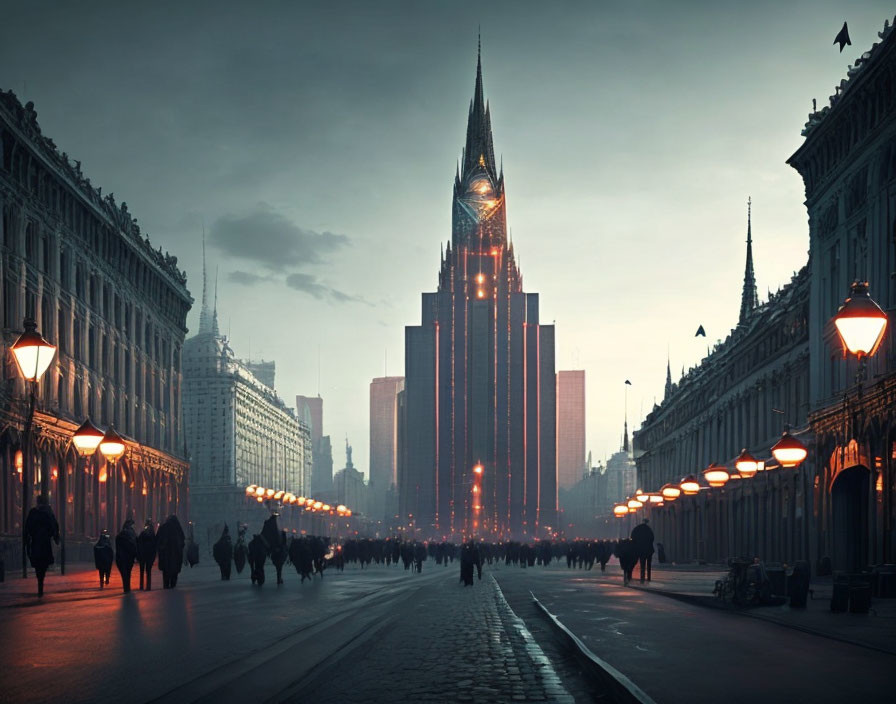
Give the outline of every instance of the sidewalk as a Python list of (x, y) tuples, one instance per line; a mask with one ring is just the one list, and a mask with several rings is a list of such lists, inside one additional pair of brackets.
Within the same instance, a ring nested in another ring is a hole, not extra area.
[(792, 608), (788, 605), (759, 607), (743, 609), (725, 604), (713, 595), (714, 582), (726, 574), (728, 570), (720, 571), (718, 566), (696, 566), (689, 568), (682, 566), (653, 566), (652, 582), (641, 585), (638, 579), (639, 572), (637, 568), (630, 586), (704, 607), (724, 609), (742, 615), (771, 622), (790, 628), (896, 655), (896, 643), (893, 638), (896, 628), (896, 599), (873, 599), (870, 614), (839, 613), (829, 611), (832, 592), (832, 581), (830, 577), (812, 579), (810, 587), (813, 591), (805, 609)]

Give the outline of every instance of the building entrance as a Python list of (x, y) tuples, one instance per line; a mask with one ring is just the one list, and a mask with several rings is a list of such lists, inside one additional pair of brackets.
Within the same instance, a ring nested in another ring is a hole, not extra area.
[(833, 533), (833, 566), (835, 570), (856, 572), (867, 566), (869, 525), (868, 502), (870, 471), (864, 465), (856, 465), (842, 470), (835, 478), (831, 490)]

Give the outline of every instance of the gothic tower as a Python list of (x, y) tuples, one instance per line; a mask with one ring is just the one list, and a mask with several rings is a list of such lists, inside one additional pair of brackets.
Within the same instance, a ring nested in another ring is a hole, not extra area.
[(750, 313), (758, 306), (758, 297), (753, 264), (752, 246), (751, 225), (751, 199), (748, 198), (748, 216), (747, 241), (747, 248), (745, 270), (741, 305), (738, 325), (744, 325)]
[(437, 536), (544, 537), (547, 528), (557, 526), (556, 399), (553, 327), (539, 324), (537, 294), (525, 294), (512, 245), (508, 242), (503, 171), (496, 164), (492, 137), (490, 107), (485, 100), (480, 56), (477, 62), (474, 95), (469, 107), (466, 143), (453, 181), (452, 237), (442, 256), (436, 293), (423, 293), (422, 325), (406, 327), (406, 387), (399, 401), (399, 499), (401, 516), (425, 535)]

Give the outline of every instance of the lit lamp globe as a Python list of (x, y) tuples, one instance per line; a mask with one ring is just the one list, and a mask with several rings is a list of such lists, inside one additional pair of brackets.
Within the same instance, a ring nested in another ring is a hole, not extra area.
[(759, 471), (759, 462), (744, 448), (738, 457), (735, 462), (735, 466), (739, 474), (744, 478), (752, 478)]
[(261, 498), (263, 498), (266, 492), (265, 488), (258, 486), (255, 491), (256, 497)]
[(648, 494), (648, 499), (651, 506), (659, 506), (663, 504), (664, 500), (662, 494), (657, 492)]
[(273, 498), (278, 501), (280, 501), (283, 497), (285, 493), (283, 490), (279, 490), (274, 493)]
[(82, 457), (88, 457), (94, 454), (104, 437), (104, 433), (91, 422), (88, 417), (75, 432), (72, 438), (72, 442), (78, 454)]
[(247, 496), (254, 496), (255, 492), (256, 492), (257, 486), (255, 485), (249, 485), (248, 487), (247, 485), (245, 492)]
[(124, 439), (110, 426), (101, 440), (99, 444), (99, 449), (104, 458), (110, 462), (115, 462), (124, 455), (126, 447)]
[(634, 512), (638, 509), (643, 507), (643, 502), (642, 502), (636, 498), (632, 498), (627, 502), (627, 506), (630, 512)]
[(887, 315), (869, 295), (868, 283), (856, 281), (851, 286), (851, 293), (832, 320), (845, 349), (860, 358), (874, 355), (882, 340), (887, 326)]
[(710, 487), (717, 488), (723, 487), (730, 480), (730, 475), (727, 469), (712, 462), (709, 467), (703, 472), (703, 475)]
[(483, 466), (480, 464), (476, 464), (473, 468), (474, 473), (478, 474), (482, 474), (483, 472)]
[(679, 498), (682, 492), (681, 488), (674, 484), (668, 483), (661, 488), (660, 492), (663, 497), (664, 501), (672, 502)]
[(635, 493), (634, 498), (643, 503), (648, 502), (649, 498), (648, 493), (643, 491), (642, 489), (638, 489)]
[(267, 499), (272, 499), (276, 493), (274, 489), (267, 489), (264, 494)]
[(616, 517), (623, 517), (625, 516), (630, 512), (627, 506), (623, 504), (616, 504), (614, 507), (613, 512)]
[(57, 348), (44, 339), (36, 329), (36, 324), (34, 320), (29, 318), (24, 321), (24, 331), (11, 347), (21, 374), (26, 381), (38, 381), (51, 363)]
[(698, 481), (694, 475), (689, 475), (683, 479), (679, 485), (682, 493), (686, 495), (695, 495), (699, 492), (700, 486)]
[(796, 438), (789, 433), (785, 431), (780, 439), (771, 449), (772, 454), (781, 466), (785, 468), (791, 468), (796, 467), (802, 463), (807, 457), (807, 448)]

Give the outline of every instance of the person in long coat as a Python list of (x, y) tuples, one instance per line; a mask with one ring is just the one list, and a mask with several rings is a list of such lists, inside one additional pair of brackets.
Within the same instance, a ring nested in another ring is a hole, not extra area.
[(271, 560), (275, 567), (277, 580), (277, 585), (283, 584), (282, 572), (283, 566), (286, 561), (288, 554), (286, 531), (281, 529), (278, 541), (272, 546), (271, 553)]
[(31, 564), (35, 571), (38, 583), (38, 596), (42, 598), (44, 590), (44, 580), (48, 567), (54, 563), (54, 559), (51, 541), (59, 542), (59, 528), (58, 523), (45, 494), (40, 494), (37, 499), (37, 505), (31, 508), (26, 518), (24, 529), (27, 553)]
[(163, 573), (163, 587), (167, 589), (176, 587), (177, 579), (184, 560), (185, 535), (181, 525), (175, 515), (171, 515), (160, 526), (157, 533), (158, 569)]
[(103, 589), (104, 585), (108, 585), (112, 567), (114, 560), (114, 553), (110, 537), (107, 530), (104, 529), (94, 547), (94, 552), (95, 566), (99, 573), (100, 588)]
[(219, 566), (222, 580), (229, 580), (231, 575), (231, 568), (233, 560), (233, 547), (228, 526), (225, 524), (221, 537), (213, 546), (213, 557)]
[(143, 529), (137, 538), (137, 557), (140, 573), (140, 590), (151, 591), (151, 576), (153, 563), (155, 562), (157, 549), (156, 542), (156, 536), (152, 520), (153, 519), (147, 518)]
[(473, 552), (474, 548), (472, 540), (463, 544), (461, 548), (460, 565), (460, 579), (465, 586), (472, 586), (474, 582), (473, 580), (474, 574), (474, 564), (475, 560)]
[(650, 519), (644, 518), (642, 523), (634, 527), (631, 533), (631, 539), (635, 546), (640, 567), (640, 581), (643, 585), (645, 581), (645, 570), (647, 582), (651, 581), (651, 565), (654, 552), (654, 534), (648, 524)]
[(624, 585), (627, 587), (632, 578), (632, 573), (634, 568), (638, 561), (638, 552), (636, 547), (631, 539), (623, 539), (618, 541), (615, 551), (623, 571)]
[(116, 537), (115, 544), (115, 562), (121, 576), (124, 593), (129, 593), (131, 590), (130, 582), (132, 570), (137, 558), (137, 536), (133, 527), (134, 523), (133, 519), (128, 518), (125, 522), (121, 530)]

